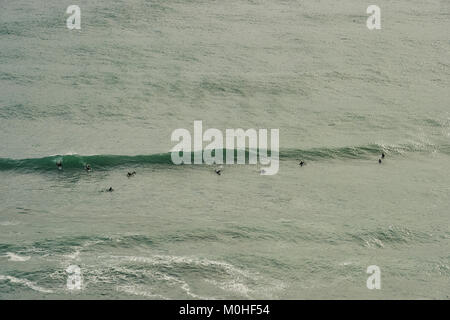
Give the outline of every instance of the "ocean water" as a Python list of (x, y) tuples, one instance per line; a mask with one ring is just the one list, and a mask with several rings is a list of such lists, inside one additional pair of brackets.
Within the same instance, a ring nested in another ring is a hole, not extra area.
[[(382, 30), (369, 31), (366, 26), (368, 3), (354, 0), (291, 1), (133, 0), (126, 1), (80, 0), (82, 30), (67, 30), (67, 3), (54, 0), (0, 1), (0, 299), (207, 299), (450, 299), (450, 3), (443, 0), (416, 1), (380, 0)], [(193, 131), (193, 121), (202, 119), (204, 128), (275, 128), (280, 130), (280, 170), (275, 176), (260, 176), (260, 165), (225, 165), (219, 177), (209, 165), (173, 165), (170, 160), (171, 132), (180, 127)], [(374, 264), (381, 270), (381, 290), (368, 290), (366, 268)], [(79, 266), (82, 279), (81, 290), (68, 290), (68, 266)], [(381, 165), (377, 161), (383, 151), (387, 156)], [(55, 162), (62, 161), (64, 170), (57, 170)], [(90, 173), (83, 169), (87, 162), (93, 167)], [(128, 171), (136, 171), (136, 176), (127, 179)]]

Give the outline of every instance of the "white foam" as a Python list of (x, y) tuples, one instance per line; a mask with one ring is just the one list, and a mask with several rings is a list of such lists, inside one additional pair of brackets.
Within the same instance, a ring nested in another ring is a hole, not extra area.
[(103, 240), (88, 240), (81, 245), (79, 246), (75, 246), (73, 247), (74, 251), (71, 253), (64, 255), (63, 255), (66, 259), (73, 260), (79, 260), (80, 258), (81, 251), (90, 246), (93, 245), (104, 242)]
[(80, 249), (76, 248), (74, 252), (73, 253), (64, 255), (65, 258), (71, 260), (79, 260), (79, 256), (81, 252)]
[(20, 256), (14, 253), (8, 252), (7, 252), (5, 256), (9, 258), (10, 261), (21, 262), (27, 261), (32, 257), (26, 256)]
[(205, 281), (214, 285), (225, 291), (228, 291), (236, 293), (243, 296), (247, 298), (251, 298), (249, 294), (253, 291), (250, 288), (243, 283), (238, 281), (240, 279), (234, 279), (230, 280), (220, 281), (209, 279), (205, 280)]
[[(229, 263), (221, 261), (210, 260), (203, 258), (188, 256), (154, 255), (150, 257), (136, 256), (108, 256), (112, 259), (133, 262), (144, 263), (152, 265), (165, 265), (170, 266), (178, 264), (185, 264), (206, 267), (221, 268), (226, 275), (226, 279), (221, 280), (207, 279), (203, 280), (223, 290), (236, 293), (246, 298), (251, 298), (253, 294), (261, 294), (260, 290), (265, 288), (250, 288), (248, 283), (257, 282), (263, 279), (258, 273), (253, 273), (239, 268)], [(203, 297), (192, 292), (191, 288), (187, 282), (183, 280), (166, 274), (158, 273), (159, 278), (168, 282), (177, 283), (182, 290), (188, 295), (195, 299), (217, 299), (213, 297)], [(270, 292), (284, 289), (284, 283), (276, 283), (270, 280), (270, 285), (266, 289), (268, 298), (271, 296)]]
[(53, 293), (53, 291), (49, 289), (48, 289), (38, 286), (34, 283), (26, 279), (22, 279), (10, 276), (8, 276), (0, 275), (0, 281), (3, 280), (7, 280), (11, 282), (12, 283), (16, 283), (24, 285), (33, 290), (44, 293)]
[(203, 266), (207, 267), (212, 266), (223, 268), (225, 272), (232, 274), (239, 274), (251, 278), (255, 279), (254, 275), (249, 273), (234, 266), (228, 263), (224, 262), (198, 258), (197, 257), (181, 256), (155, 255), (151, 257), (131, 256), (110, 256), (114, 258), (134, 262), (148, 263), (154, 265), (162, 265), (183, 264), (187, 264)]
[(154, 294), (147, 290), (134, 286), (116, 286), (116, 291), (125, 293), (133, 295), (141, 296), (147, 298), (155, 298), (159, 299), (168, 300), (168, 298), (158, 294)]
[(20, 222), (12, 221), (0, 221), (0, 225), (3, 226), (9, 226), (18, 225), (19, 223)]

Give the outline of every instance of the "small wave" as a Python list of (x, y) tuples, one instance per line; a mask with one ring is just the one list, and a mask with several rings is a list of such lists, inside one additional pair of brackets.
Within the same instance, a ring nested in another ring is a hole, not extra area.
[(8, 281), (11, 283), (23, 285), (35, 291), (41, 292), (44, 293), (53, 293), (53, 291), (52, 290), (41, 287), (30, 281), (26, 279), (22, 279), (11, 276), (0, 275), (0, 281)]
[(350, 234), (350, 237), (358, 242), (364, 246), (371, 248), (384, 248), (386, 244), (397, 245), (401, 244), (405, 244), (413, 242), (417, 242), (421, 243), (428, 242), (432, 240), (432, 236), (429, 234), (423, 232), (413, 231), (403, 227), (390, 226), (386, 229), (378, 229), (374, 231), (364, 231), (354, 234)]

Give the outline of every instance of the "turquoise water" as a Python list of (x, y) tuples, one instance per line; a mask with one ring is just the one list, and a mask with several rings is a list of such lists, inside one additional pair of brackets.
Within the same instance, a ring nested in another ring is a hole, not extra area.
[[(117, 299), (254, 299), (358, 299), (448, 299), (450, 295), (450, 108), (449, 1), (378, 1), (382, 14), (382, 30), (370, 31), (366, 28), (366, 6), (359, 1), (142, 1), (80, 1), (82, 30), (68, 30), (65, 26), (67, 2), (34, 0), (0, 3), (0, 298)], [(280, 130), (280, 170), (275, 176), (260, 176), (260, 165), (225, 165), (219, 177), (210, 165), (173, 165), (170, 160), (171, 132), (179, 127), (193, 131), (194, 120), (202, 120), (205, 128), (275, 128)], [(66, 268), (71, 265), (79, 265), (82, 275), (82, 290), (68, 290)], [(375, 264), (381, 269), (381, 290), (368, 290), (366, 268)], [(382, 164), (377, 164), (382, 151), (387, 155)], [(93, 167), (91, 173), (83, 170), (87, 162)], [(57, 161), (63, 162), (63, 171), (56, 168)], [(299, 167), (299, 160), (306, 160), (307, 166)], [(136, 171), (136, 176), (127, 178), (129, 171)]]

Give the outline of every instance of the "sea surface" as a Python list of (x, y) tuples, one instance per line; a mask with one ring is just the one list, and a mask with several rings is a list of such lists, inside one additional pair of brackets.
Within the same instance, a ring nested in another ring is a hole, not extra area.
[[(372, 3), (353, 0), (280, 1), (148, 0), (80, 0), (75, 3), (53, 0), (0, 0), (0, 299), (419, 299), (450, 299), (450, 2), (446, 0), (379, 0), (375, 3), (381, 8), (381, 30), (368, 31), (366, 9)], [(280, 170), (275, 176), (260, 176), (260, 165), (224, 165), (220, 176), (208, 165), (173, 165), (170, 159), (171, 133), (179, 127), (192, 131), (194, 120), (202, 120), (204, 128), (280, 129)], [(81, 30), (68, 30), (66, 8), (72, 3), (81, 7)], [(369, 290), (366, 285), (368, 265), (380, 267), (381, 289)], [(67, 285), (69, 265), (80, 267), (81, 287), (72, 291)], [(377, 163), (383, 151), (387, 158)], [(92, 172), (83, 170), (90, 163)], [(60, 160), (64, 169), (55, 167)]]

